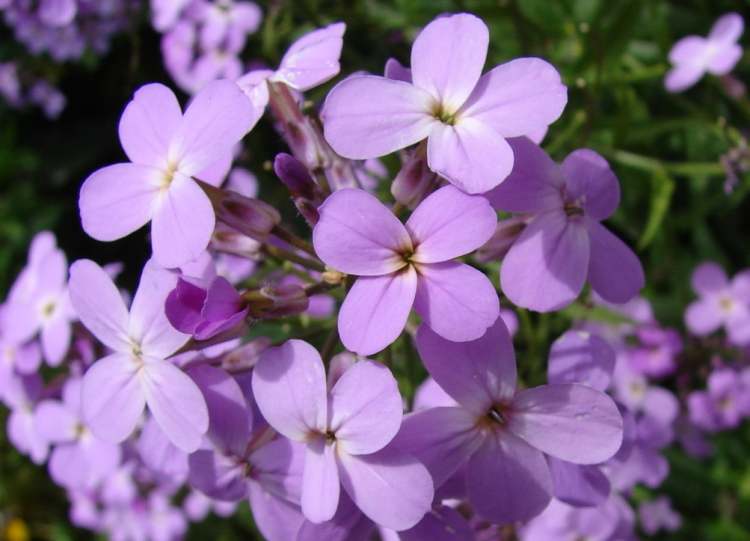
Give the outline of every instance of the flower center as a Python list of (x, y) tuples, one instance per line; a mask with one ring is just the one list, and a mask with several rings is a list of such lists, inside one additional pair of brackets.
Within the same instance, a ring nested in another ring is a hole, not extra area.
[(48, 318), (52, 316), (56, 308), (56, 304), (53, 300), (49, 300), (41, 305), (40, 311), (43, 318)]
[(720, 307), (722, 311), (726, 313), (730, 313), (732, 311), (733, 307), (734, 304), (732, 299), (728, 297), (722, 297), (719, 302)]
[(564, 206), (564, 211), (568, 217), (572, 217), (583, 216), (584, 212), (581, 206), (576, 202), (566, 202)]
[(456, 113), (449, 110), (440, 102), (436, 102), (433, 106), (431, 113), (437, 119), (441, 122), (448, 125), (455, 125), (457, 120)]
[(173, 180), (178, 168), (178, 163), (170, 161), (167, 166), (167, 168), (163, 171), (163, 175), (161, 180), (160, 187), (161, 190), (167, 190), (170, 186)]

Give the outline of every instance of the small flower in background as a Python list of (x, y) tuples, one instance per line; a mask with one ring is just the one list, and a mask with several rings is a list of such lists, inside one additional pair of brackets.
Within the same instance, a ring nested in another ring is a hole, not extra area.
[(682, 517), (676, 512), (672, 508), (670, 499), (665, 496), (661, 496), (650, 501), (642, 503), (638, 509), (638, 515), (642, 528), (646, 534), (653, 535), (662, 530), (673, 532), (679, 530), (682, 524)]
[(707, 38), (693, 35), (682, 38), (670, 50), (669, 59), (673, 67), (667, 74), (664, 81), (666, 89), (671, 92), (681, 92), (691, 87), (707, 73), (720, 76), (729, 73), (740, 59), (743, 53), (741, 46), (737, 42), (744, 31), (744, 21), (738, 13), (729, 13), (716, 20)]

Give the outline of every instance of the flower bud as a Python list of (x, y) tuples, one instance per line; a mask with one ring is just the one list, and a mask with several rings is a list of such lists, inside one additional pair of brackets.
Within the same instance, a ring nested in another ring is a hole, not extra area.
[(428, 168), (425, 152), (418, 148), (406, 161), (399, 172), (396, 176), (391, 186), (391, 192), (397, 202), (413, 210), (421, 201), (430, 188), (437, 180), (437, 175)]
[(273, 228), (281, 222), (281, 216), (276, 209), (264, 202), (257, 199), (248, 198), (232, 192), (223, 192), (224, 196), (220, 200), (217, 209), (217, 218), (229, 226), (246, 235), (261, 242), (265, 241)]
[(309, 301), (304, 288), (297, 284), (278, 284), (264, 286), (263, 288), (246, 292), (243, 297), (248, 303), (250, 314), (257, 319), (266, 319), (286, 317), (299, 314), (307, 310)]
[(318, 187), (305, 167), (299, 160), (287, 153), (280, 153), (275, 156), (273, 166), (274, 172), (289, 190), (293, 197), (301, 197), (310, 200), (314, 200), (321, 196)]

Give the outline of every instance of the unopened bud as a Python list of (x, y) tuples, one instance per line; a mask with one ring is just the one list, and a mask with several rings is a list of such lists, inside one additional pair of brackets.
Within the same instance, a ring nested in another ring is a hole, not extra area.
[(395, 178), (391, 186), (391, 193), (397, 202), (413, 210), (421, 201), (430, 188), (437, 182), (437, 176), (428, 166), (425, 152), (418, 147), (416, 151), (408, 158)]
[(276, 174), (279, 178), (289, 190), (293, 197), (301, 197), (311, 201), (319, 199), (322, 195), (317, 185), (314, 181), (306, 167), (298, 160), (291, 155), (286, 153), (280, 153), (275, 156), (273, 167)]
[(261, 242), (265, 241), (272, 229), (281, 222), (281, 216), (276, 209), (264, 202), (257, 199), (248, 198), (232, 192), (223, 192), (224, 195), (219, 202), (216, 209), (218, 219), (240, 232)]
[(308, 297), (303, 287), (297, 284), (279, 284), (265, 286), (260, 289), (246, 292), (242, 297), (247, 301), (251, 316), (258, 319), (281, 318), (299, 314), (307, 310), (309, 302)]
[(258, 256), (262, 244), (258, 241), (245, 235), (230, 227), (222, 223), (217, 223), (211, 241), (211, 248), (217, 251), (234, 254), (243, 257), (254, 259)]
[(347, 275), (341, 272), (334, 269), (326, 268), (326, 270), (322, 273), (321, 277), (323, 281), (329, 284), (333, 285), (337, 285), (343, 282)]

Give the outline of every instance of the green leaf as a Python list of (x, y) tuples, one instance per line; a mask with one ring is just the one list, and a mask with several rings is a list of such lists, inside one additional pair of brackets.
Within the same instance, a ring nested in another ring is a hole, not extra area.
[(652, 176), (652, 187), (649, 216), (646, 225), (638, 242), (638, 248), (641, 250), (647, 247), (653, 240), (666, 216), (670, 206), (675, 186), (674, 179), (662, 170), (657, 169)]

